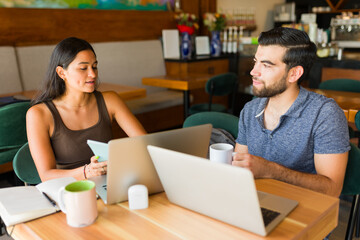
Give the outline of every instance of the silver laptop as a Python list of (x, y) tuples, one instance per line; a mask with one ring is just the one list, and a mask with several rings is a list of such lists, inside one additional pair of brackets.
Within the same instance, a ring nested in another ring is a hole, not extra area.
[(153, 146), (148, 146), (148, 149), (169, 201), (173, 203), (200, 213), (260, 235), (265, 236), (289, 214), (297, 205), (297, 201), (257, 191), (252, 173), (246, 169), (220, 163), (211, 162), (207, 159)]
[(128, 200), (128, 188), (135, 184), (144, 184), (148, 189), (149, 194), (162, 192), (163, 188), (147, 150), (147, 145), (154, 145), (202, 157), (206, 157), (209, 144), (212, 126), (208, 124), (193, 127), (177, 129), (128, 138), (123, 138), (109, 141), (108, 146), (109, 150), (108, 157), (108, 171), (106, 175), (91, 178), (96, 184), (96, 189), (97, 193), (107, 205)]

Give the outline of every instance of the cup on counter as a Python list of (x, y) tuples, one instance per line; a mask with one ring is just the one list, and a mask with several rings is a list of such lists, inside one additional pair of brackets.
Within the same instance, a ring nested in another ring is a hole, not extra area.
[(210, 145), (209, 149), (210, 161), (221, 163), (230, 164), (232, 163), (232, 157), (234, 148), (231, 144), (225, 143), (218, 143)]
[(83, 180), (71, 183), (64, 187), (59, 190), (58, 195), (59, 202), (59, 206), (62, 212), (66, 213), (67, 225), (74, 227), (84, 227), (89, 225), (93, 223), (96, 219), (98, 215), (96, 194), (95, 187), (95, 182), (88, 180)]

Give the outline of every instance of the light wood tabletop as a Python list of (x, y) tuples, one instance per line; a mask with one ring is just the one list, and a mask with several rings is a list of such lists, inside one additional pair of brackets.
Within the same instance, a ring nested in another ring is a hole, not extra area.
[(148, 77), (142, 78), (142, 83), (145, 85), (160, 87), (178, 90), (182, 90), (185, 91), (204, 88), (207, 81), (211, 76), (212, 75), (191, 75), (183, 76), (161, 75), (163, 76), (158, 76)]
[(333, 98), (337, 103), (344, 111), (344, 113), (350, 123), (354, 123), (355, 115), (360, 109), (360, 93), (355, 92), (337, 91), (333, 90), (313, 89), (307, 89), (309, 90), (325, 96), (329, 98)]
[(142, 78), (142, 84), (152, 86), (172, 89), (179, 90), (183, 90), (184, 100), (184, 119), (189, 115), (190, 99), (190, 90), (200, 89), (204, 88), (208, 79), (213, 75), (194, 74), (190, 75), (183, 75), (185, 76), (179, 75), (180, 76), (172, 75), (163, 75), (159, 76), (147, 77)]
[(13, 239), (287, 239), (322, 239), (336, 227), (338, 222), (339, 199), (274, 180), (256, 180), (256, 186), (258, 190), (297, 200), (299, 204), (267, 237), (262, 237), (230, 225), (173, 204), (168, 201), (165, 193), (150, 195), (149, 208), (141, 210), (129, 210), (128, 202), (111, 205), (104, 205), (102, 201), (98, 199), (98, 218), (92, 225), (81, 228), (74, 228), (66, 225), (66, 216), (61, 212), (31, 221), (6, 228)]
[[(146, 97), (146, 90), (147, 89), (138, 87), (122, 85), (121, 84), (105, 83), (100, 83), (99, 88), (98, 86), (98, 91), (104, 92), (105, 91), (114, 91), (118, 93), (120, 97), (124, 100), (128, 100)], [(35, 97), (37, 93), (37, 90), (29, 90), (27, 91), (17, 92), (13, 93), (1, 94), (0, 97), (13, 96), (17, 95), (21, 95), (29, 99), (31, 99)]]

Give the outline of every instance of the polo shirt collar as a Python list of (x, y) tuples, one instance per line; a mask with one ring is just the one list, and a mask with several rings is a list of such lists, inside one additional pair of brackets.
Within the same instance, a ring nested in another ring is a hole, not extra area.
[[(300, 86), (300, 90), (298, 95), (296, 99), (292, 105), (288, 110), (283, 116), (286, 116), (298, 118), (300, 115), (303, 108), (302, 108), (307, 98), (309, 93), (307, 90)], [(257, 109), (255, 117), (259, 117), (264, 114), (263, 113), (268, 102), (268, 98), (261, 98)]]

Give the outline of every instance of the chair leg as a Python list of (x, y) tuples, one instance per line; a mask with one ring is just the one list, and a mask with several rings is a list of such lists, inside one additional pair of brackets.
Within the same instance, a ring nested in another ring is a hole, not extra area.
[(351, 240), (353, 235), (354, 231), (356, 216), (358, 212), (359, 208), (359, 195), (355, 195), (353, 198), (353, 200), (350, 213), (349, 219), (347, 227), (345, 239), (347, 240)]
[(356, 224), (356, 229), (355, 234), (356, 238), (359, 238), (360, 236), (360, 207), (358, 207)]

